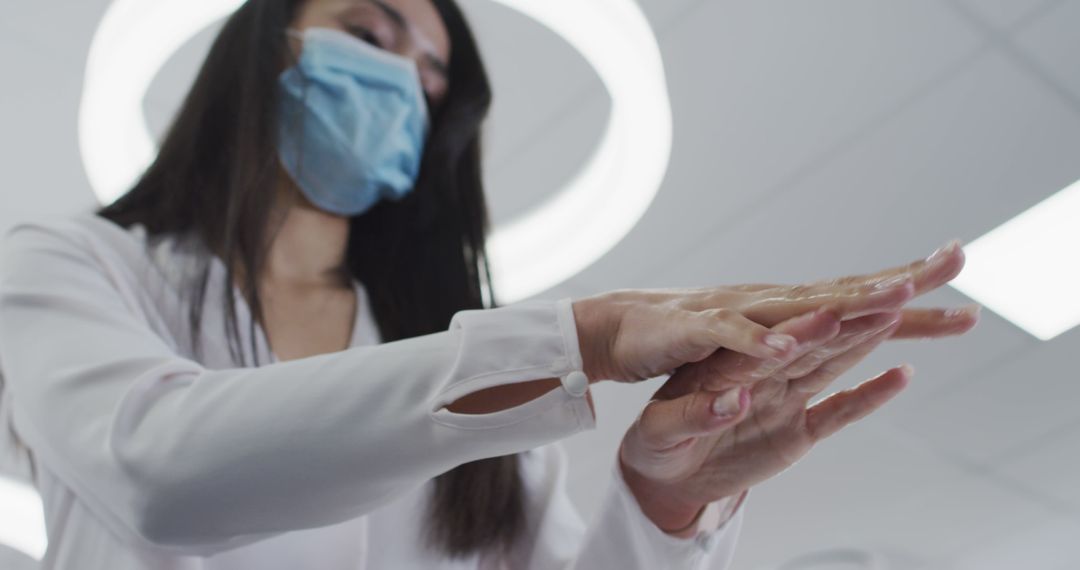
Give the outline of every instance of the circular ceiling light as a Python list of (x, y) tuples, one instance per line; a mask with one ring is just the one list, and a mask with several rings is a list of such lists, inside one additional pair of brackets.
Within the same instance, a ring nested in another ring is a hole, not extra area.
[[(568, 185), (522, 217), (494, 228), (488, 247), (497, 292), (504, 302), (514, 302), (541, 292), (577, 274), (611, 250), (641, 219), (659, 190), (669, 162), (672, 139), (672, 117), (663, 64), (657, 40), (635, 0), (494, 0), (538, 21), (565, 39), (593, 66), (611, 96), (611, 114), (600, 144), (584, 167)], [(79, 119), (79, 142), (86, 173), (99, 200), (108, 204), (129, 188), (152, 160), (157, 150), (142, 112), (142, 100), (154, 76), (178, 48), (198, 32), (238, 8), (243, 0), (116, 0), (110, 4), (94, 36), (88, 56)]]
[(47, 545), (47, 538), (45, 530), (43, 507), (40, 497), (34, 487), (0, 474), (0, 505), (3, 505), (3, 516), (0, 516), (0, 544), (13, 548), (37, 560), (43, 558)]

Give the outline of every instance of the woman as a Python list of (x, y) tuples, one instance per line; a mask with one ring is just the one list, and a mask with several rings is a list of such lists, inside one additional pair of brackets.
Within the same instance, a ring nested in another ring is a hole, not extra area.
[[(620, 291), (579, 300), (537, 301), (496, 308), (484, 254), (486, 219), (480, 175), (480, 127), (492, 97), (475, 44), (460, 12), (451, 0), (250, 0), (227, 21), (151, 167), (125, 196), (93, 214), (19, 225), (5, 236), (0, 274), (0, 361), (7, 390), (3, 411), (35, 468), (34, 479), (45, 501), (49, 543), (45, 568), (173, 569), (278, 568), (724, 568), (730, 559), (747, 488), (787, 467), (818, 440), (881, 405), (907, 382), (911, 370), (902, 367), (808, 409), (809, 399), (886, 338), (963, 333), (974, 324), (974, 313), (904, 310), (913, 296), (940, 286), (958, 273), (963, 256), (954, 244), (928, 260), (875, 275), (796, 287), (755, 286), (669, 291)], [(564, 494), (565, 458), (556, 441), (595, 425), (588, 385), (602, 379), (630, 382), (675, 373), (624, 438), (605, 504), (587, 529)]]

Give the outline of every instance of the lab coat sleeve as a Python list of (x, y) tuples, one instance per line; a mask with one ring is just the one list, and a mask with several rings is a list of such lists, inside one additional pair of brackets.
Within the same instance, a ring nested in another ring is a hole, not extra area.
[[(567, 384), (567, 378), (581, 379), (581, 357), (570, 299), (537, 301), (488, 310), (460, 311), (445, 332), (254, 368), (212, 370), (177, 355), (153, 329), (125, 290), (136, 286), (90, 245), (91, 239), (59, 223), (24, 223), (11, 229), (0, 244), (0, 371), (6, 381), (15, 427), (36, 457), (66, 483), (119, 537), (182, 555), (210, 555), (292, 530), (329, 525), (360, 516), (441, 473), (468, 461), (525, 451), (595, 426), (584, 392)], [(443, 406), (468, 393), (493, 386), (545, 378), (562, 378), (565, 385), (522, 405), (493, 413), (467, 416), (448, 412)]]
[(562, 445), (554, 443), (521, 455), (523, 477), (529, 490), (529, 533), (527, 539), (521, 541), (502, 567), (535, 570), (582, 570), (596, 568), (618, 568), (622, 570), (722, 570), (729, 567), (742, 523), (744, 496), (711, 503), (698, 522), (698, 532), (692, 538), (679, 538), (666, 534), (644, 515), (614, 461), (606, 494), (591, 524), (585, 525), (566, 493), (567, 461)]

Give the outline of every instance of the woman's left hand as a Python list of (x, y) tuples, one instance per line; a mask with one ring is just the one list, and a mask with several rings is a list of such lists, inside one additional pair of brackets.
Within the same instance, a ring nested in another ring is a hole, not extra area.
[[(800, 350), (783, 362), (766, 362), (731, 353), (682, 367), (660, 389), (625, 436), (619, 452), (623, 475), (646, 515), (660, 528), (669, 532), (687, 527), (707, 503), (738, 495), (750, 487), (785, 470), (806, 454), (816, 443), (879, 408), (905, 387), (913, 374), (911, 367), (897, 367), (848, 391), (840, 392), (808, 408), (808, 402), (827, 388), (831, 382), (865, 358), (876, 347), (895, 334), (912, 314), (884, 313), (841, 322), (838, 316), (826, 310), (791, 319), (773, 329), (798, 338)], [(948, 328), (946, 319), (924, 331), (928, 337), (962, 333), (976, 324), (976, 314), (968, 313), (965, 326)], [(716, 392), (704, 387), (727, 386)]]

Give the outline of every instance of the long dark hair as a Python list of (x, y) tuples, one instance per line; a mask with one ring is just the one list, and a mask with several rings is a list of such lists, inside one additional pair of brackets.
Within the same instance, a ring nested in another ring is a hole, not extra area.
[[(238, 282), (258, 323), (263, 318), (256, 280), (266, 260), (265, 241), (271, 220), (273, 196), (281, 175), (277, 154), (277, 82), (284, 65), (292, 60), (285, 33), (303, 0), (248, 0), (224, 25), (162, 143), (157, 158), (129, 192), (96, 213), (126, 228), (139, 222), (151, 237), (190, 232), (225, 259), (228, 272), (227, 288)], [(365, 285), (383, 341), (392, 341), (446, 330), (453, 315), (460, 310), (485, 308), (485, 288), (489, 308), (496, 305), (484, 246), (488, 223), (481, 173), (481, 126), (491, 104), (491, 88), (475, 41), (461, 11), (452, 0), (432, 0), (447, 27), (452, 44), (448, 92), (434, 115), (418, 181), (413, 192), (400, 202), (385, 201), (351, 220), (345, 271)], [(510, 547), (524, 530), (524, 493), (515, 455), (463, 464), (437, 477), (430, 503), (431, 515), (427, 535), (432, 545), (455, 557)], [(193, 300), (189, 317), (195, 347), (208, 280), (205, 269), (189, 287)], [(230, 352), (240, 360), (242, 354), (233, 295), (225, 294), (225, 310)], [(258, 354), (253, 342), (252, 353), (257, 367)]]

